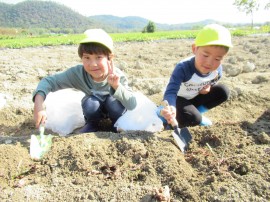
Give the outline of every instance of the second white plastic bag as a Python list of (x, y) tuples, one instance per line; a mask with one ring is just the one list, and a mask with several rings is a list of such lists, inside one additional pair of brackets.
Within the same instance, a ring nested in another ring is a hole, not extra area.
[(155, 103), (151, 101), (151, 100), (141, 93), (137, 91), (136, 95), (137, 101), (137, 105), (135, 109), (133, 110), (129, 110), (122, 116), (118, 119), (114, 126), (117, 127), (118, 132), (119, 131), (138, 130), (153, 132), (161, 131), (163, 128), (163, 123), (159, 117), (157, 116), (156, 111), (157, 107)]

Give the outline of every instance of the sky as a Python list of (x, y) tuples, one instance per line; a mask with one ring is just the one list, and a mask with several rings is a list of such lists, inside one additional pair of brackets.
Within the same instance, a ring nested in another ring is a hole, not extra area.
[[(64, 5), (81, 14), (86, 16), (99, 15), (112, 15), (120, 17), (132, 16), (136, 16), (148, 19), (156, 23), (176, 24), (201, 21), (207, 19), (213, 19), (221, 22), (238, 23), (251, 23), (251, 16), (247, 16), (244, 12), (240, 12), (233, 4), (234, 0), (161, 0), (50, 0), (52, 1)], [(261, 8), (253, 14), (253, 19), (254, 23), (270, 22), (270, 9), (266, 10)], [(26, 0), (0, 0), (0, 2), (15, 4), (24, 1)], [(270, 0), (259, 0), (264, 5)]]

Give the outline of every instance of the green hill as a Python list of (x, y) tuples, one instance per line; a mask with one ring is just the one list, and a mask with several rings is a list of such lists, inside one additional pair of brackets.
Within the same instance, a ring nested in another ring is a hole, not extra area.
[(38, 28), (54, 30), (65, 30), (69, 29), (70, 32), (81, 32), (89, 28), (102, 28), (109, 32), (119, 32), (136, 31), (140, 31), (148, 24), (148, 20), (143, 18), (137, 17), (125, 17), (123, 18), (110, 15), (103, 15), (86, 17), (63, 5), (54, 2), (48, 1), (43, 1), (29, 0), (16, 4), (12, 4), (0, 3), (0, 27), (8, 27), (30, 29)]
[[(122, 17), (118, 17), (110, 15), (96, 15), (94, 16), (89, 16), (89, 18), (92, 22), (99, 23), (101, 27), (102, 26), (107, 27), (110, 25), (113, 30), (113, 32), (121, 32), (138, 31), (142, 31), (144, 27), (148, 24), (149, 20), (144, 18), (134, 16)], [(176, 24), (169, 25), (171, 24), (165, 24), (155, 23), (158, 30), (183, 30), (196, 28), (201, 27), (207, 24), (212, 23), (218, 22), (216, 21), (209, 19), (208, 20), (204, 20), (199, 22), (190, 23)]]
[[(35, 30), (34, 33), (81, 33), (87, 29), (92, 28), (102, 28), (108, 32), (112, 33), (115, 32), (141, 32), (150, 20), (136, 16), (120, 17), (109, 15), (100, 15), (90, 16), (84, 16), (74, 11), (70, 8), (52, 1), (28, 0), (20, 3), (12, 4), (0, 3), (0, 27), (5, 28), (9, 28), (24, 29), (30, 31)], [(172, 30), (197, 29), (207, 24), (217, 22), (213, 20), (204, 20), (199, 22), (178, 24), (162, 24), (154, 22), (157, 28), (157, 31)]]
[(48, 1), (26, 1), (13, 5), (0, 3), (0, 27), (8, 27), (27, 28), (25, 29), (34, 28), (43, 28), (48, 29), (52, 28), (57, 29), (71, 29), (75, 32), (81, 32), (86, 29), (90, 27), (95, 27), (94, 23), (86, 17), (78, 13), (63, 5)]
[[(76, 33), (80, 33), (89, 28), (102, 28), (108, 32), (127, 32), (142, 31), (149, 21), (150, 20), (136, 16), (120, 17), (109, 15), (101, 15), (89, 16), (87, 17), (82, 15), (63, 5), (49, 1), (28, 0), (17, 4), (12, 4), (0, 3), (0, 27), (11, 28), (34, 29), (50, 30), (47, 32)], [(188, 29), (196, 25), (192, 24), (186, 24), (172, 25), (155, 23), (158, 30), (171, 30)]]
[(133, 16), (123, 17), (119, 17), (111, 15), (97, 15), (93, 16), (89, 16), (88, 18), (93, 22), (98, 23), (101, 27), (106, 28), (107, 28), (108, 31), (115, 32), (125, 32), (142, 31), (149, 21), (150, 20), (148, 20), (144, 18)]

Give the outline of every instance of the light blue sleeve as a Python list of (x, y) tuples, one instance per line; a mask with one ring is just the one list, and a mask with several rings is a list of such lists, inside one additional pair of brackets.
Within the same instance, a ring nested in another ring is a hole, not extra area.
[(162, 116), (161, 115), (161, 110), (165, 107), (163, 106), (159, 106), (158, 108), (157, 106), (156, 112), (157, 116), (161, 119), (163, 123), (167, 123), (166, 119)]

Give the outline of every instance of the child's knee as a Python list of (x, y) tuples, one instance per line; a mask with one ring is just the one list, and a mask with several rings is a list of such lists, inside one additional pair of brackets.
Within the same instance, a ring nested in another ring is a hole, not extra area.
[(220, 84), (221, 85), (217, 85), (219, 86), (218, 91), (219, 91), (218, 94), (221, 98), (224, 102), (225, 101), (229, 99), (230, 91), (228, 87), (224, 85)]
[(100, 103), (98, 101), (94, 101), (90, 99), (86, 99), (82, 105), (82, 107), (83, 113), (84, 115), (87, 120), (91, 119), (95, 119), (100, 117), (101, 116), (100, 113), (101, 115), (100, 107)]
[(198, 112), (186, 112), (181, 114), (181, 116), (178, 116), (178, 121), (180, 126), (183, 127), (191, 126), (195, 126), (200, 124), (202, 120), (202, 116), (201, 115), (198, 110)]
[(107, 110), (109, 117), (109, 118), (114, 120), (119, 118), (119, 117), (123, 115), (126, 110), (124, 106), (118, 101), (115, 101), (113, 102), (109, 105), (107, 105)]

